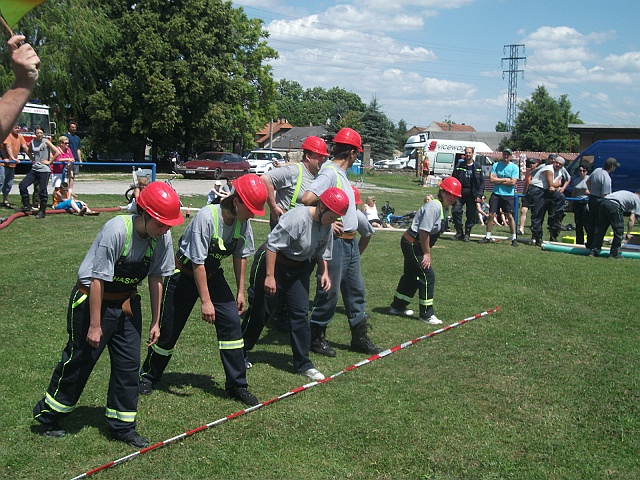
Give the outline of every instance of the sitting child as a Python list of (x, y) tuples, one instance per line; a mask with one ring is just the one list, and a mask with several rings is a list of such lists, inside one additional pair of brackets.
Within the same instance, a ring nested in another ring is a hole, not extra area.
[(141, 191), (149, 184), (149, 177), (142, 176), (138, 178), (138, 179), (136, 188), (132, 191), (133, 195), (131, 200), (126, 210), (129, 213), (133, 213), (133, 214), (137, 213), (137, 203), (136, 203)]
[(78, 200), (73, 199), (69, 185), (67, 182), (61, 182), (60, 189), (54, 192), (53, 208), (57, 210), (65, 210), (70, 213), (77, 213), (81, 216), (85, 215), (99, 215), (99, 213), (89, 209), (86, 203)]

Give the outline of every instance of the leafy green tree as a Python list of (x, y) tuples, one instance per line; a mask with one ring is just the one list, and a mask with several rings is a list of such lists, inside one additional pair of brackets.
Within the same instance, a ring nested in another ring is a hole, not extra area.
[[(580, 114), (571, 112), (571, 105), (567, 96), (563, 95), (557, 100), (551, 97), (544, 86), (539, 86), (532, 94), (530, 99), (525, 100), (518, 105), (519, 110), (510, 139), (504, 142), (504, 146), (518, 150), (558, 152), (568, 152), (570, 147), (570, 134), (568, 128), (568, 123), (582, 123), (578, 116)], [(577, 135), (573, 140), (574, 145), (578, 144)]]
[(259, 19), (248, 19), (242, 9), (234, 9), (231, 3), (218, 0), (184, 0), (180, 1), (146, 0), (135, 2), (122, 0), (109, 3), (109, 14), (122, 34), (115, 49), (106, 62), (112, 78), (89, 98), (89, 112), (95, 128), (94, 133), (100, 144), (117, 151), (133, 150), (136, 160), (141, 159), (146, 145), (151, 143), (156, 147), (170, 149), (182, 144), (184, 153), (207, 147), (215, 140), (230, 150), (240, 150), (245, 143), (252, 143), (252, 136), (274, 113), (275, 86), (264, 60), (278, 56), (263, 40), (266, 34)]
[(364, 143), (371, 145), (371, 154), (372, 158), (378, 160), (392, 157), (395, 146), (395, 126), (386, 116), (381, 110), (376, 97), (374, 96), (364, 112), (361, 119), (363, 127), (360, 133)]
[(398, 123), (396, 130), (396, 136), (395, 134), (396, 141), (396, 145), (395, 143), (396, 148), (402, 151), (404, 149), (404, 145), (408, 137), (407, 133), (408, 129), (406, 122), (402, 118)]
[(496, 124), (495, 129), (495, 131), (498, 132), (509, 132), (507, 124), (504, 122), (500, 121)]

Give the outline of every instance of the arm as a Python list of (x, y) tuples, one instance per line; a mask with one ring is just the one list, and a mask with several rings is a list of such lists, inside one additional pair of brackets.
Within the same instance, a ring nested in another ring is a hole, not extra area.
[(630, 239), (631, 237), (631, 232), (635, 224), (635, 214), (633, 213), (631, 213), (629, 218), (627, 232), (626, 239)]
[(204, 264), (197, 264), (193, 263), (193, 273), (194, 279), (201, 301), (202, 320), (212, 324), (215, 322), (215, 309), (210, 297), (210, 293), (208, 287), (206, 270)]
[(276, 204), (275, 193), (275, 189), (271, 180), (266, 174), (260, 175), (266, 187), (268, 196), (267, 199), (267, 204), (269, 205), (270, 213), (271, 218), (276, 221), (283, 215), (284, 211)]
[(302, 203), (307, 206), (312, 206), (317, 204), (319, 197), (311, 191), (307, 190), (303, 195), (302, 199)]
[(277, 253), (266, 248), (265, 250), (266, 258), (266, 274), (264, 283), (265, 291), (268, 295), (273, 296), (276, 294), (277, 287), (275, 277), (275, 268)]
[(99, 347), (102, 335), (101, 322), (101, 310), (104, 288), (104, 281), (99, 279), (93, 278), (91, 282), (89, 289), (90, 324), (86, 339), (90, 346), (97, 349)]
[(322, 259), (318, 259), (317, 264), (318, 262), (318, 267), (317, 274), (319, 278), (318, 280), (323, 291), (329, 291), (331, 287), (331, 283), (328, 271), (328, 264), (326, 260)]
[(370, 242), (371, 236), (362, 236), (361, 234), (360, 239), (358, 245), (360, 255), (362, 255), (365, 250)]
[(50, 157), (47, 161), (50, 163), (53, 161), (52, 158), (56, 158), (60, 153), (58, 148), (49, 140), (45, 138), (46, 145), (48, 146), (49, 150)]
[(236, 301), (237, 301), (238, 313), (241, 314), (244, 310), (246, 305), (245, 302), (244, 290), (246, 265), (247, 261), (246, 258), (237, 258), (233, 258), (234, 271), (236, 279), (237, 292)]
[(0, 138), (6, 138), (15, 124), (23, 107), (29, 99), (37, 83), (40, 63), (40, 60), (30, 44), (23, 43), (27, 38), (18, 34), (9, 39), (7, 43), (15, 76), (15, 81), (8, 91), (4, 93), (0, 99), (0, 110), (3, 114), (0, 117)]
[(163, 287), (162, 277), (150, 276), (148, 279), (149, 290), (151, 306), (151, 320), (149, 334), (149, 339), (146, 346), (150, 346), (156, 343), (160, 336), (160, 317), (162, 297)]
[(419, 230), (418, 236), (423, 253), (423, 257), (421, 261), (421, 268), (425, 269), (429, 268), (431, 264), (430, 255), (430, 234), (423, 230)]
[[(561, 193), (564, 193), (566, 189), (570, 183), (571, 179), (571, 177), (569, 177), (568, 180), (567, 180), (561, 185), (560, 190)], [(563, 178), (561, 177), (560, 177), (561, 179)]]

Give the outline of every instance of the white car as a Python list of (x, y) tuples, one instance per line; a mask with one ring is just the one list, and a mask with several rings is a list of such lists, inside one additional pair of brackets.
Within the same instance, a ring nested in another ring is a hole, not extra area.
[(271, 150), (254, 150), (249, 153), (246, 158), (250, 165), (249, 172), (260, 175), (269, 171), (275, 168), (279, 165), (285, 163), (283, 155), (279, 152)]
[(404, 164), (401, 160), (395, 159), (391, 160), (385, 160), (379, 161), (374, 163), (374, 168), (380, 170), (401, 170), (404, 166)]

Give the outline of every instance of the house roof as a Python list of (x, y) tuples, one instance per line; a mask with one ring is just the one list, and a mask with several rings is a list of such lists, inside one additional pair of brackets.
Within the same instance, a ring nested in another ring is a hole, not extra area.
[[(322, 137), (326, 135), (327, 131), (324, 126), (309, 126), (307, 127), (293, 127), (286, 131), (281, 131), (273, 135), (273, 142), (270, 147), (272, 150), (281, 151), (299, 150), (303, 141), (309, 136), (317, 136)], [(268, 142), (269, 138), (267, 135), (266, 143), (262, 147), (268, 147)]]
[(467, 132), (476, 132), (475, 128), (469, 125), (461, 124), (452, 124), (445, 122), (433, 122), (424, 130), (429, 131), (444, 131)]
[(256, 132), (256, 143), (261, 144), (268, 141), (271, 135), (275, 136), (279, 132), (283, 130), (289, 130), (294, 127), (285, 120), (281, 119), (276, 122), (271, 123), (267, 123), (260, 131)]

